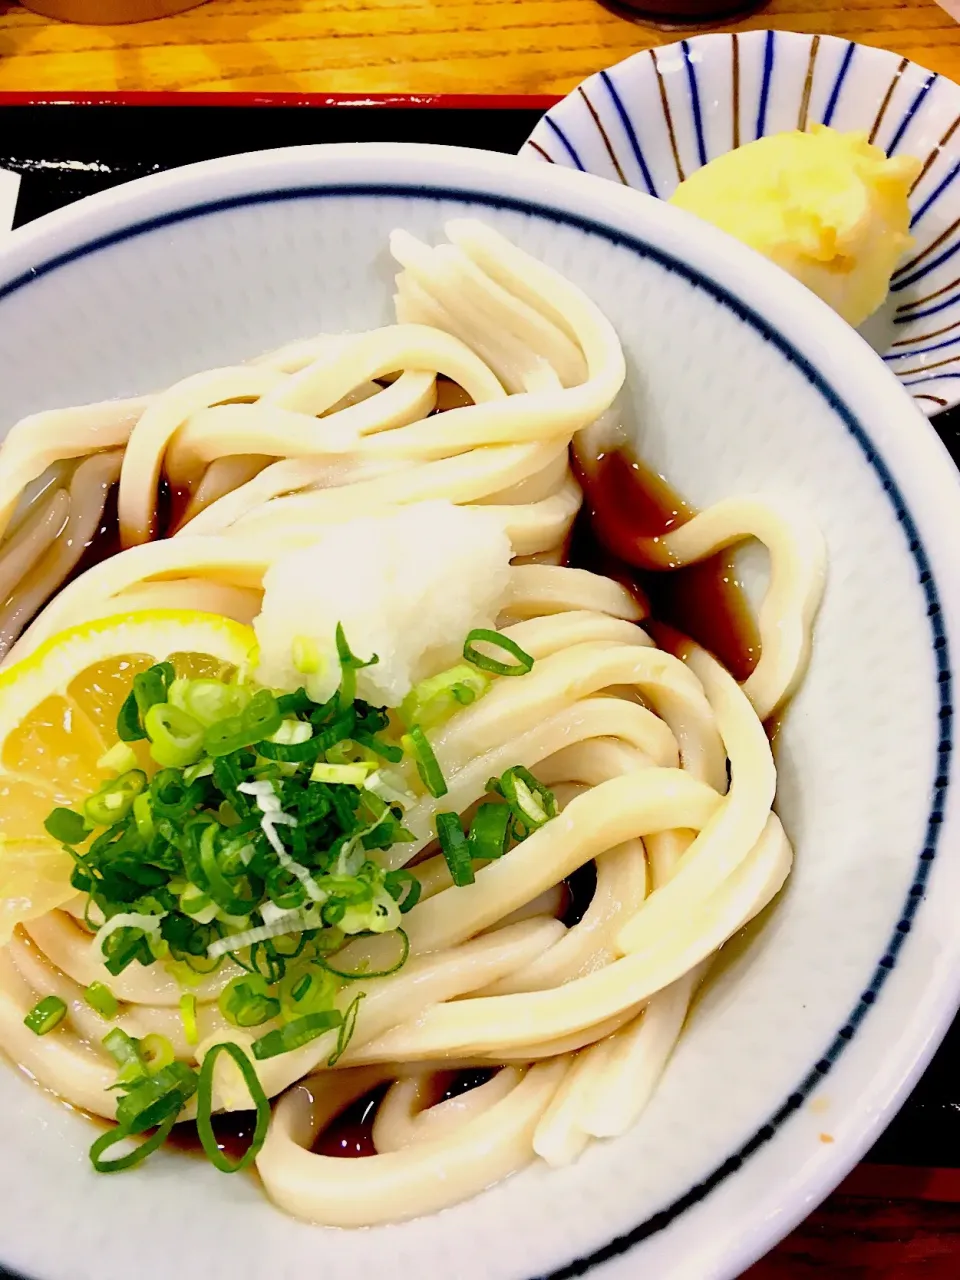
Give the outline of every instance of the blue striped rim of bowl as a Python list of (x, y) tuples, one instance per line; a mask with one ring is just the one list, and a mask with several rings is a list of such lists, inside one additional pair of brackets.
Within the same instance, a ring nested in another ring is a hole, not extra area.
[(914, 245), (893, 277), (887, 303), (860, 329), (925, 412), (932, 415), (960, 401), (960, 86), (895, 54), (830, 36), (756, 31), (697, 36), (637, 54), (591, 77), (545, 114), (523, 147), (520, 155), (601, 176), (656, 197), (667, 199), (683, 179), (714, 157), (759, 137), (820, 122), (845, 131), (861, 130), (888, 154), (913, 154), (923, 163), (910, 195)]

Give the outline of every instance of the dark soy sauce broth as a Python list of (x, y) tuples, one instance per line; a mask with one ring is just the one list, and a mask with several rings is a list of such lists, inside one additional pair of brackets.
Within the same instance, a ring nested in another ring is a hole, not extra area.
[(358, 1158), (376, 1155), (372, 1132), (377, 1112), (389, 1086), (384, 1083), (352, 1103), (319, 1132), (311, 1149), (314, 1154), (332, 1157)]
[[(89, 569), (119, 554), (121, 550), (118, 517), (118, 498), (119, 486), (116, 482), (109, 489), (97, 529), (87, 544), (77, 564), (58, 591), (79, 577)], [(171, 490), (166, 481), (162, 480), (158, 489), (157, 521), (161, 536), (166, 537), (173, 533), (190, 500), (190, 490)]]
[(674, 569), (666, 550), (652, 541), (681, 526), (698, 513), (661, 477), (623, 451), (616, 450), (592, 459), (573, 457), (573, 465), (584, 492), (584, 504), (574, 526), (565, 563), (612, 577), (628, 588), (656, 620), (689, 637), (714, 654), (740, 683), (746, 679), (755, 667), (760, 653), (758, 629), (737, 578), (731, 552), (725, 550), (695, 565)]
[[(211, 1118), (212, 1126), (220, 1151), (231, 1160), (238, 1161), (247, 1150), (252, 1142), (257, 1120), (256, 1112), (251, 1110), (214, 1114)], [(205, 1156), (194, 1121), (184, 1121), (174, 1125), (166, 1141), (167, 1145), (186, 1152)]]
[(499, 1067), (476, 1067), (448, 1073), (446, 1079), (441, 1079), (438, 1083), (438, 1091), (434, 1105), (462, 1095), (488, 1082), (498, 1071)]
[[(361, 1158), (376, 1154), (372, 1135), (377, 1112), (389, 1086), (382, 1084), (348, 1106), (319, 1133), (311, 1149), (314, 1154), (339, 1158)], [(433, 1095), (428, 1101), (431, 1106), (463, 1094), (487, 1082), (499, 1068), (491, 1067), (437, 1073), (433, 1081)]]
[[(119, 554), (121, 549), (118, 519), (118, 499), (119, 485), (115, 483), (109, 489), (97, 529), (87, 544), (76, 566), (64, 581), (63, 587), (78, 578), (89, 569)], [(157, 515), (161, 536), (166, 537), (173, 533), (190, 499), (189, 490), (171, 490), (164, 479), (160, 484), (158, 492)]]
[[(102, 515), (96, 531), (88, 542), (76, 566), (64, 581), (65, 586), (80, 576), (88, 569), (112, 557), (121, 551), (117, 509), (119, 484), (113, 484), (108, 491)], [(59, 594), (60, 587), (53, 595)]]
[(568, 896), (563, 911), (559, 918), (567, 928), (573, 927), (582, 920), (593, 899), (597, 883), (597, 870), (595, 861), (591, 860), (572, 873), (564, 882)]

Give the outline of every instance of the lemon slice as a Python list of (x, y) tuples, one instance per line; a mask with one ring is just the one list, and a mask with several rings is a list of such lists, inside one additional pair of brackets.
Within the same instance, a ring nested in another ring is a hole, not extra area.
[[(160, 661), (171, 661), (178, 676), (223, 678), (250, 661), (256, 646), (252, 629), (220, 616), (192, 611), (158, 610), (96, 620), (53, 636), (27, 658), (0, 673), (0, 944), (8, 941), (15, 924), (34, 919), (76, 896), (69, 882), (73, 861), (44, 831), (43, 821), (56, 805), (74, 806), (112, 775), (96, 763), (117, 740), (116, 717), (137, 673)], [(144, 743), (131, 744), (145, 769), (152, 770)]]

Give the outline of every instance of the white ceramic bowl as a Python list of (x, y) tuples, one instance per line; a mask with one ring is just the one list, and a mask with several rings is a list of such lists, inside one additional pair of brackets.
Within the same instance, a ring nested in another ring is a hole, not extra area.
[(770, 31), (707, 34), (635, 55), (589, 78), (545, 115), (520, 154), (599, 175), (666, 200), (682, 179), (714, 157), (761, 136), (823, 122), (845, 131), (862, 130), (889, 154), (912, 154), (924, 161), (924, 169), (911, 194), (912, 228), (916, 243), (895, 276), (887, 304), (863, 326), (863, 332), (928, 415), (960, 402), (960, 137), (960, 86), (893, 53), (834, 37)]
[(420, 1221), (351, 1233), (312, 1228), (279, 1215), (249, 1178), (232, 1178), (171, 1151), (129, 1176), (95, 1176), (87, 1161), (90, 1127), (11, 1071), (0, 1071), (0, 1261), (35, 1280), (297, 1277), (488, 1280), (642, 1275), (682, 1280), (733, 1277), (803, 1217), (867, 1148), (924, 1065), (955, 1010), (960, 983), (957, 768), (952, 747), (952, 653), (960, 633), (960, 512), (956, 474), (922, 414), (867, 345), (802, 287), (717, 232), (658, 202), (594, 179), (475, 152), (419, 147), (343, 146), (239, 156), (144, 180), (83, 202), (14, 233), (0, 253), (0, 370), (4, 424), (42, 406), (151, 388), (198, 368), (249, 356), (300, 334), (373, 325), (391, 318), (387, 234), (395, 225), (438, 238), (445, 218), (468, 208), (580, 283), (616, 323), (628, 356), (628, 393), (639, 450), (698, 505), (746, 491), (805, 507), (824, 528), (831, 572), (808, 678), (779, 735), (780, 810), (797, 850), (790, 886), (748, 949), (736, 948), (708, 986), (654, 1101), (634, 1131), (557, 1173), (537, 1165), (469, 1202)]

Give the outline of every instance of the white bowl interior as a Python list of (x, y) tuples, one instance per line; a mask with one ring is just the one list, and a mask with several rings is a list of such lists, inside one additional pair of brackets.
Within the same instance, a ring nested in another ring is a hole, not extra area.
[[(614, 322), (629, 358), (625, 400), (641, 454), (698, 505), (739, 493), (805, 509), (821, 524), (829, 547), (829, 580), (809, 675), (779, 734), (780, 811), (797, 852), (790, 888), (747, 948), (736, 948), (706, 989), (660, 1089), (637, 1128), (617, 1143), (596, 1143), (575, 1166), (556, 1173), (538, 1165), (474, 1200), (427, 1219), (354, 1233), (311, 1228), (274, 1212), (250, 1178), (226, 1178), (188, 1157), (164, 1153), (138, 1174), (101, 1179), (88, 1168), (89, 1126), (10, 1071), (0, 1072), (5, 1138), (0, 1154), (0, 1261), (39, 1280), (207, 1275), (292, 1277), (319, 1265), (330, 1280), (389, 1269), (396, 1280), (446, 1274), (465, 1280), (582, 1274), (565, 1268), (633, 1230), (641, 1241), (618, 1265), (629, 1275), (645, 1260), (671, 1276), (734, 1275), (754, 1239), (763, 1243), (802, 1211), (802, 1195), (785, 1194), (789, 1178), (829, 1184), (840, 1157), (849, 1164), (921, 1052), (923, 1036), (914, 1026), (936, 965), (949, 969), (955, 944), (921, 909), (892, 981), (879, 991), (878, 965), (920, 893), (910, 897), (928, 832), (940, 740), (945, 649), (934, 650), (933, 594), (895, 502), (916, 502), (926, 481), (901, 461), (901, 433), (928, 431), (877, 360), (817, 303), (745, 256), (723, 266), (723, 240), (649, 201), (620, 193), (606, 215), (602, 185), (484, 160), (387, 160), (347, 166), (359, 187), (348, 194), (323, 189), (340, 171), (315, 151), (234, 180), (254, 191), (313, 182), (313, 192), (208, 209), (102, 245), (0, 295), (1, 427), (41, 407), (151, 389), (198, 369), (239, 360), (310, 331), (359, 329), (392, 320), (388, 232), (399, 225), (435, 241), (447, 217), (473, 212), (582, 286)], [(0, 287), (30, 261), (81, 244), (99, 229), (79, 213), (58, 219), (0, 260)], [(814, 1064), (846, 1043), (837, 1037), (873, 980), (879, 995), (864, 1027), (884, 1043), (906, 1036), (883, 1081), (865, 1033), (851, 1032), (843, 1068), (820, 1087)], [(721, 1190), (681, 1213), (675, 1205), (749, 1142), (793, 1094), (795, 1105), (762, 1151), (716, 1182)], [(790, 340), (668, 254), (736, 275), (750, 304), (768, 309), (793, 330)], [(118, 225), (197, 198), (175, 185), (150, 188), (131, 211), (100, 216)], [(901, 486), (890, 491), (844, 400), (857, 398)], [(227, 167), (213, 166), (196, 191), (216, 195)], [(518, 198), (473, 204), (470, 193), (507, 188)], [(721, 1194), (740, 1198), (734, 1217), (715, 1220)], [(417, 187), (428, 180), (467, 188), (444, 196)], [(840, 367), (876, 384), (861, 393)], [(600, 219), (591, 229), (564, 208)], [(610, 229), (630, 222), (636, 240)], [(389, 178), (394, 193), (372, 189)]]

